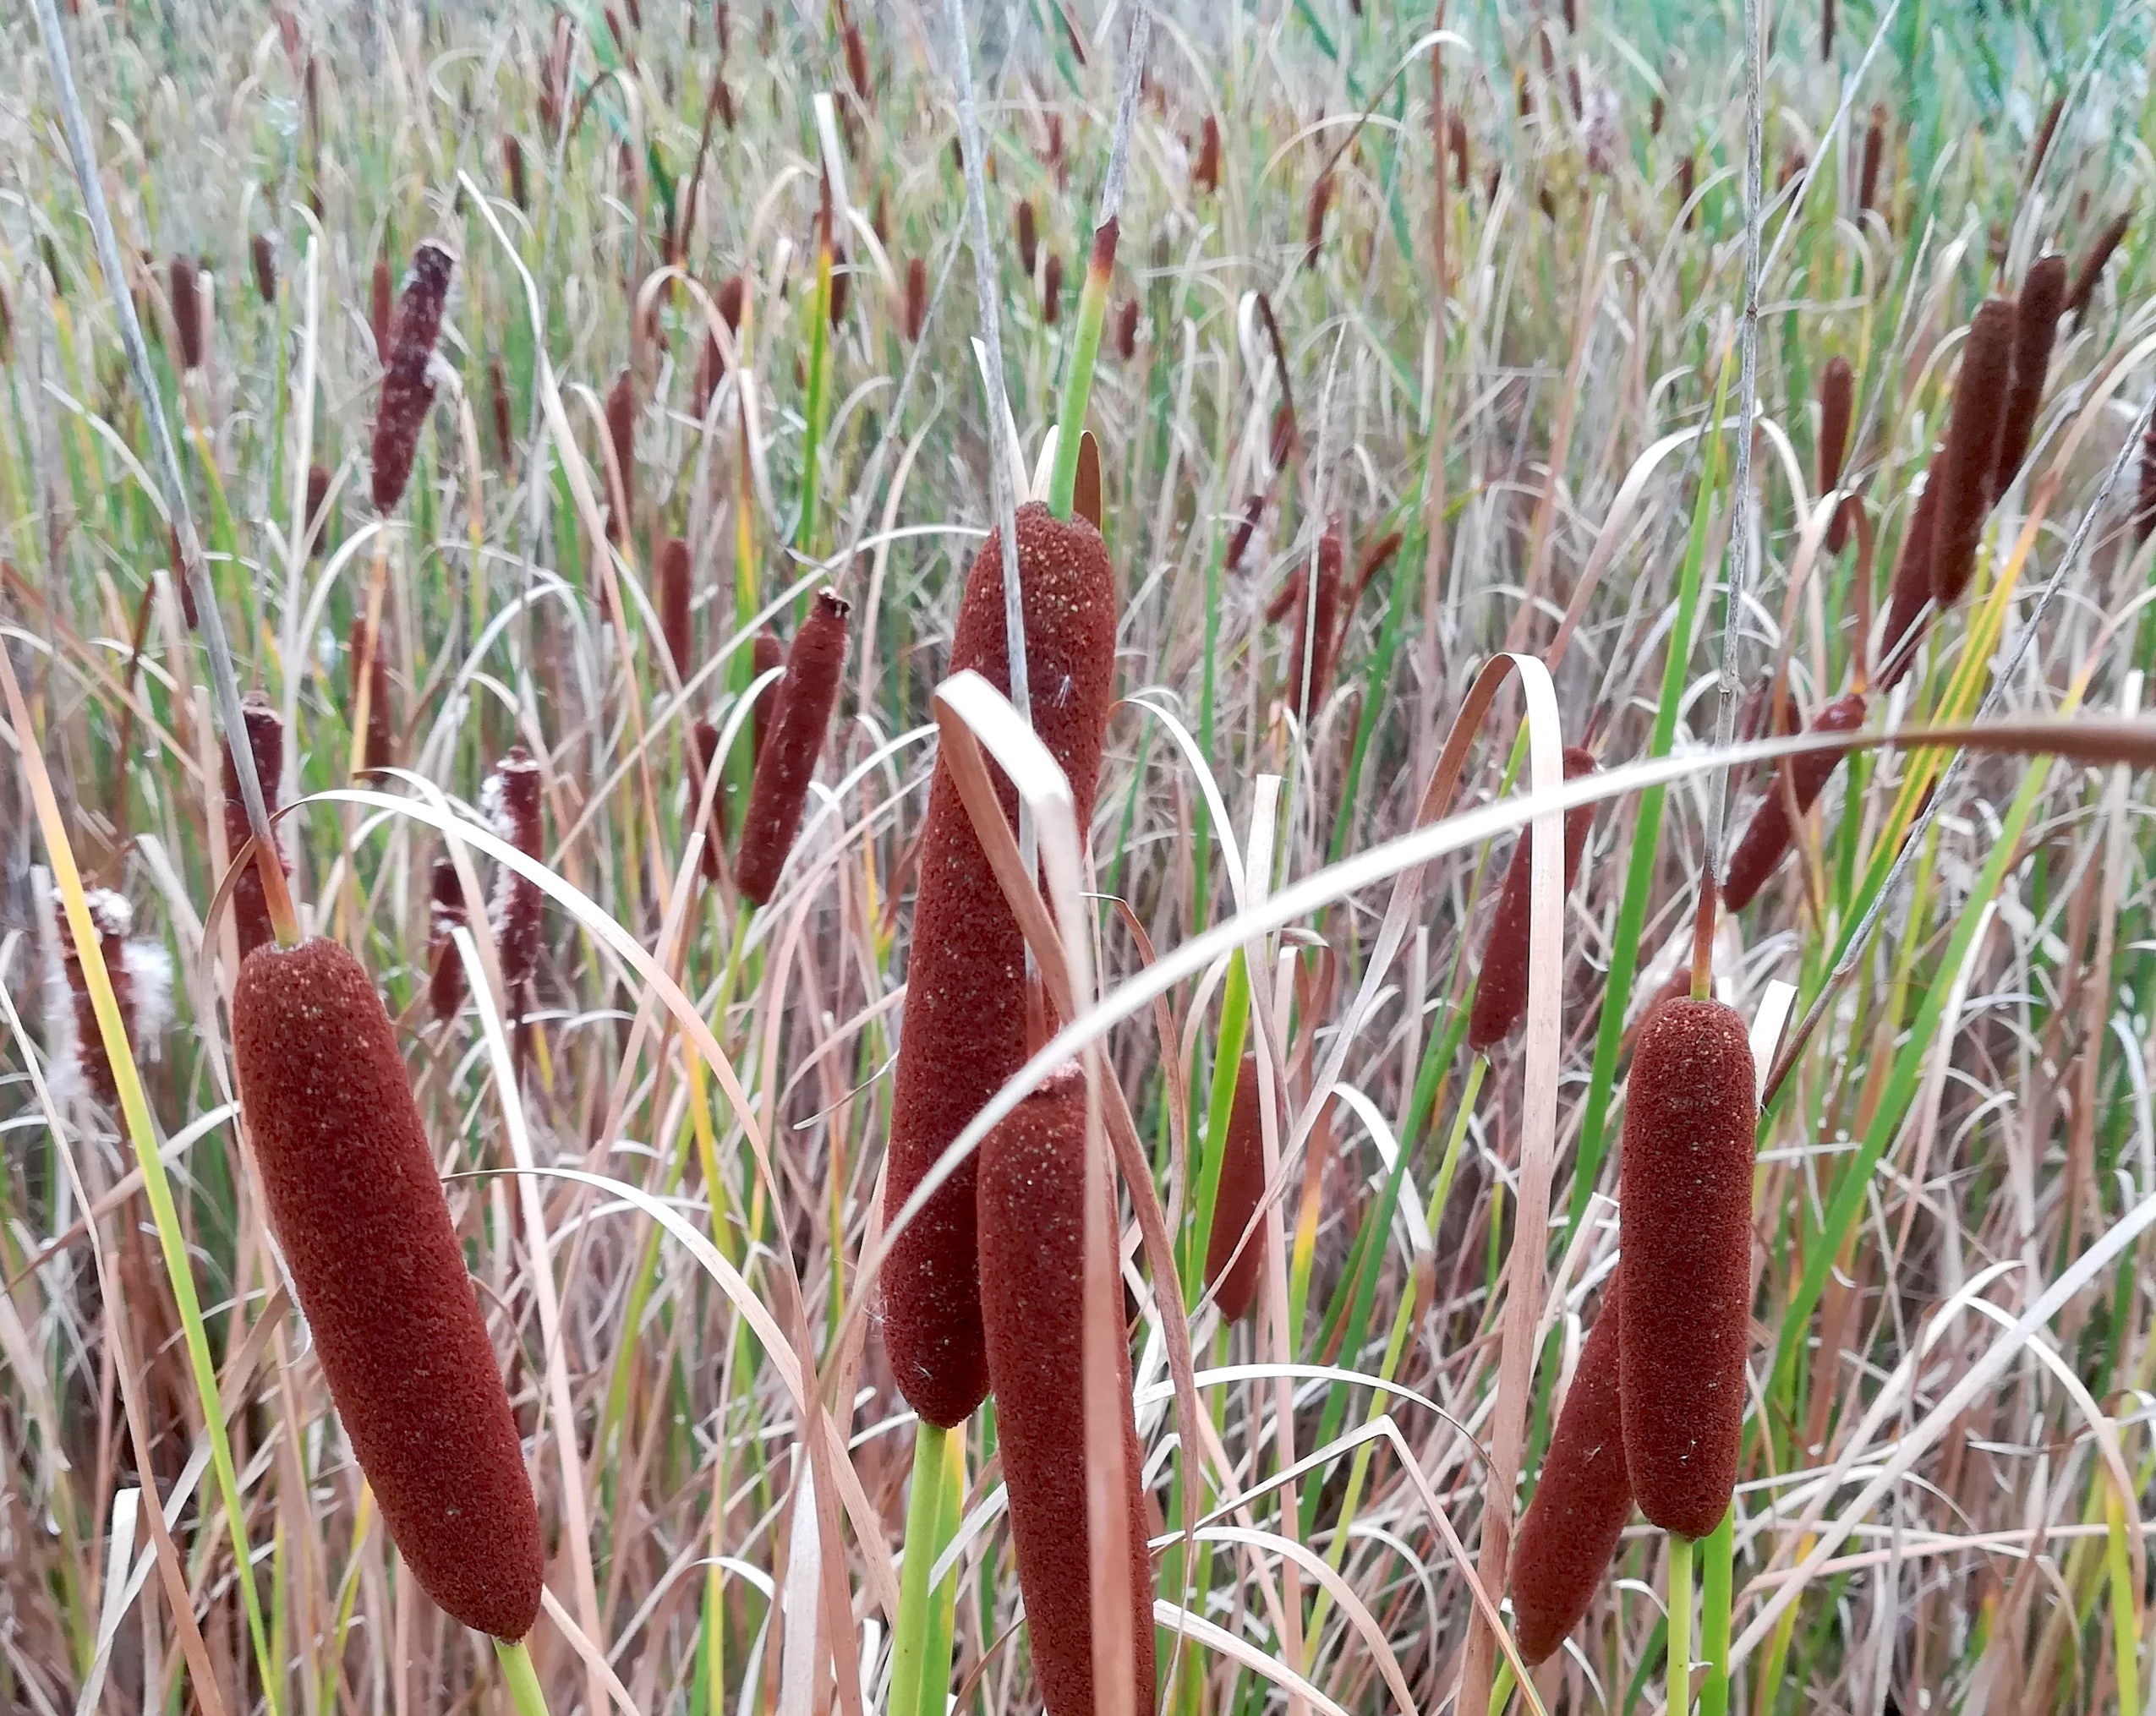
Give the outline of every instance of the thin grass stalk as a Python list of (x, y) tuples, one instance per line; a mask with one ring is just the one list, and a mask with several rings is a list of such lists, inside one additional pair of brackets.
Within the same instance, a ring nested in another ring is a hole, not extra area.
[(1670, 1716), (1687, 1716), (1691, 1708), (1692, 1635), (1693, 1626), (1693, 1541), (1681, 1535), (1672, 1534), (1666, 1538), (1667, 1565), (1666, 1699)]

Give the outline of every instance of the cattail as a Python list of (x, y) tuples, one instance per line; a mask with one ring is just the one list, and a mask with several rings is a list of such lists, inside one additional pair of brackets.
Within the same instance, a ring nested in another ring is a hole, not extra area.
[(1994, 298), (1980, 306), (1974, 317), (1956, 384), (1947, 433), (1937, 469), (1940, 492), (1933, 548), (1932, 593), (1942, 613), (1959, 599), (1972, 577), (2000, 452), (2016, 335), (2016, 310), (2013, 300)]
[(378, 407), (372, 445), (372, 497), (377, 511), (386, 516), (396, 508), (408, 481), (420, 429), (433, 402), (435, 387), (430, 371), (455, 260), (445, 247), (430, 240), (418, 246), (397, 314)]
[(183, 369), (191, 372), (201, 369), (204, 358), (204, 321), (203, 305), (196, 264), (187, 256), (174, 254), (168, 263), (169, 298), (178, 338)]
[(1677, 199), (1683, 214), (1684, 230), (1691, 230), (1696, 221), (1697, 210), (1691, 205), (1696, 182), (1696, 157), (1688, 155), (1679, 160), (1677, 170)]
[(1029, 279), (1034, 276), (1037, 257), (1038, 238), (1037, 214), (1032, 201), (1028, 198), (1018, 203), (1015, 211), (1015, 233), (1022, 272)]
[(1853, 372), (1847, 358), (1837, 355), (1826, 364), (1819, 380), (1820, 425), (1817, 446), (1819, 491), (1824, 495), (1840, 486), (1853, 413)]
[(1870, 121), (1862, 149), (1858, 208), (1860, 214), (1871, 211), (1877, 205), (1877, 198), (1885, 143), (1886, 116), (1884, 107), (1875, 104), (1871, 111)]
[(310, 463), (306, 484), (304, 527), (308, 533), (310, 557), (318, 557), (322, 550), (327, 529), (326, 509), (329, 498), (331, 473), (320, 463)]
[(1199, 150), (1192, 182), (1201, 194), (1210, 196), (1218, 192), (1221, 172), (1221, 134), (1217, 117), (1208, 112), (1202, 121)]
[(2065, 97), (2063, 93), (2053, 101), (2040, 123), (2033, 140), (2024, 186), (2033, 186), (2044, 162), (2063, 110)]
[(928, 274), (925, 259), (917, 255), (910, 259), (907, 265), (904, 323), (906, 338), (909, 343), (918, 343), (925, 326), (928, 304)]
[(1306, 210), (1305, 268), (1315, 266), (1322, 250), (1327, 216), (1332, 192), (1332, 175), (1328, 172), (1321, 176), (1312, 186)]
[(2063, 255), (2051, 252), (2037, 259), (2029, 266), (2017, 300), (2009, 386), (2006, 398), (1996, 466), (1989, 485), (1994, 501), (2008, 489), (2026, 458), (2040, 404), (2066, 286), (2066, 264)]
[(1254, 1055), (1246, 1055), (1240, 1063), (1226, 1134), (1206, 1260), (1206, 1280), (1224, 1323), (1239, 1321), (1251, 1309), (1259, 1285), (1262, 1254), (1257, 1235), (1244, 1238), (1266, 1187), (1257, 1070)]
[(691, 594), (691, 560), (687, 544), (681, 538), (669, 537), (662, 546), (657, 566), (659, 604), (663, 638), (677, 678), (686, 676), (689, 671), (692, 637)]
[[(264, 693), (251, 690), (241, 702), (242, 718), (267, 812), (275, 814), (283, 761), (283, 733), (281, 719)], [(257, 854), (234, 880), (231, 899), (239, 958), (273, 938), (273, 928), (265, 902)], [(224, 824), (228, 850), (237, 852), (252, 831), (229, 743), (222, 757)], [(281, 849), (274, 853), (273, 861), (289, 873)]]
[(430, 874), (430, 1008), (437, 1022), (446, 1024), (460, 1012), (466, 993), (464, 967), (453, 940), (455, 931), (468, 923), (468, 910), (454, 862), (445, 854), (435, 858)]
[[(526, 855), (537, 860), (543, 855), (539, 764), (520, 744), (505, 753), (482, 785), (481, 806), (497, 835)], [(529, 980), (536, 967), (539, 947), (541, 892), (536, 884), (506, 866), (500, 870), (490, 906), (490, 925), (497, 943), (505, 986), (514, 992)]]
[(1733, 1494), (1746, 1391), (1756, 1103), (1754, 1063), (1743, 1018), (1716, 1001), (1685, 999), (1661, 1004), (1641, 1025), (1628, 1079), (1621, 1166), (1620, 1378), (1624, 1450), (1632, 1486), (1646, 1518), (1666, 1531), (1697, 1539), (1719, 1524)]
[(610, 508), (606, 529), (608, 541), (618, 544), (623, 541), (635, 500), (634, 424), (636, 405), (631, 370), (625, 367), (617, 375), (605, 399), (605, 413), (609, 443), (614, 457), (615, 500)]
[(1275, 471), (1284, 469), (1294, 451), (1297, 437), (1297, 424), (1292, 405), (1284, 399), (1276, 409), (1272, 421), (1268, 456)]
[[(1729, 862), (1722, 894), (1729, 911), (1743, 911), (1778, 867), (1792, 844), (1793, 828), (1779, 778), (1773, 780)], [(1838, 749), (1802, 752), (1788, 759), (1790, 783), (1798, 814), (1809, 811), (1846, 753)], [(1829, 703), (1812, 722), (1810, 732), (1854, 732), (1863, 724), (1867, 704), (1863, 694), (1851, 691)]]
[(268, 233), (258, 232), (252, 236), (250, 246), (254, 276), (260, 297), (265, 304), (274, 303), (277, 284), (277, 272), (273, 243)]
[[(712, 817), (703, 826), (705, 842), (700, 856), (699, 871), (707, 881), (715, 881), (720, 874), (719, 855), (725, 825), (725, 792), (723, 783), (714, 795)], [(720, 730), (710, 719), (698, 719), (690, 731), (703, 779), (707, 781), (719, 765)]]
[[(891, 1115), (885, 1208), (895, 1211), (982, 1105), (1025, 1061), (1026, 1045), (1023, 937), (983, 853), (949, 770), (938, 760), (921, 838), (907, 996)], [(1042, 504), (1020, 507), (1015, 520), (1033, 727), (1070, 779), (1079, 829), (1090, 827), (1114, 675), (1117, 583), (1099, 533), (1084, 520), (1057, 521)], [(946, 1428), (960, 1424), (981, 1402), (988, 1385), (976, 1270), (975, 1161), (969, 1158), (896, 1238), (884, 1271), (887, 1347), (899, 1389), (922, 1416)], [(1002, 690), (1009, 684), (1000, 539), (993, 534), (972, 562), (960, 607), (949, 671), (973, 669)], [(1006, 818), (1016, 822), (1015, 789), (999, 776), (999, 796)]]
[(1399, 530), (1389, 533), (1365, 553), (1343, 606), (1343, 628), (1352, 620), (1364, 595), (1371, 583), (1398, 552), (1404, 542), (1404, 535)]
[(2135, 545), (2139, 548), (2156, 528), (2156, 428), (2153, 428), (2144, 438), (2137, 478), (2137, 494), (2131, 522)]
[(395, 1544), (421, 1587), (458, 1622), (506, 1639), (521, 1638), (537, 1620), (544, 1571), (540, 1527), (517, 1429), (387, 1014), (360, 963), (339, 943), (313, 937), (291, 949), (265, 945), (244, 961), (233, 997), (233, 1031), (242, 1107), (272, 1221), (332, 1398)]
[(514, 133), (504, 133), (501, 144), (510, 195), (520, 210), (528, 209), (528, 189), (524, 156), (519, 138)]
[(390, 263), (386, 253), (378, 256), (372, 268), (369, 294), (369, 326), (375, 346), (377, 361), (385, 364), (388, 360), (393, 312), (393, 283)]
[(368, 705), (362, 768), (373, 771), (391, 766), (394, 761), (394, 726), (391, 709), (384, 628), (379, 623), (369, 650), (364, 608), (353, 619), (349, 643), (347, 691), (352, 711), (356, 714), (363, 684), (365, 687)]
[(759, 906), (767, 903), (799, 830), (812, 776), (824, 741), (845, 660), (849, 604), (828, 588), (821, 592), (795, 637), (775, 696), (768, 741), (759, 750), (744, 817), (736, 879), (742, 896)]
[[(759, 680), (786, 664), (787, 648), (776, 631), (768, 626), (759, 629), (752, 641), (752, 678)], [(751, 713), (752, 764), (760, 761), (769, 724), (763, 711), (766, 705), (761, 704)], [(774, 687), (770, 695), (775, 697), (778, 687)]]
[(1551, 1656), (1583, 1618), (1603, 1579), (1633, 1509), (1633, 1491), (1625, 1460), (1619, 1376), (1621, 1333), (1619, 1295), (1613, 1278), (1576, 1365), (1515, 1548), (1510, 1574), (1518, 1646), (1530, 1666)]
[[(1337, 533), (1328, 530), (1318, 539), (1315, 594), (1310, 615), (1299, 609), (1288, 615), (1293, 642), (1286, 692), (1290, 701), (1311, 713), (1320, 708), (1329, 685), (1336, 650), (1343, 555), (1343, 545)], [(1309, 645), (1307, 699), (1304, 687), (1306, 635)]]
[[(1524, 829), (1513, 849), (1481, 962), (1468, 1029), (1468, 1042), (1471, 1052), (1484, 1055), (1512, 1036), (1526, 1017), (1529, 986), (1529, 966), (1533, 893), (1531, 831)], [(1562, 897), (1568, 898), (1576, 882), (1595, 812), (1592, 805), (1581, 805), (1567, 811), (1564, 819)], [(1579, 747), (1566, 747), (1562, 755), (1564, 778), (1569, 781), (1596, 773), (1593, 755)]]
[[(54, 913), (59, 972), (47, 978), (48, 1042), (55, 1068), (75, 1069), (96, 1098), (110, 1109), (118, 1104), (117, 1084), (97, 1021), (78, 948), (66, 913), (56, 898)], [(135, 996), (126, 956), (133, 921), (133, 908), (123, 896), (112, 889), (86, 889), (83, 898), (132, 1048), (143, 1039), (134, 1019)]]
[(1890, 588), (1887, 620), (1881, 640), (1884, 669), (1880, 676), (1881, 687), (1891, 690), (1912, 667), (1923, 626), (1920, 618), (1932, 598), (1931, 565), (1938, 509), (1936, 469), (1929, 472), (1904, 533), (1898, 560)]
[(2085, 313), (2092, 299), (2094, 289), (2112, 255), (2127, 232), (2132, 212), (2130, 209), (2114, 218), (2098, 236), (2084, 256), (2066, 298), (2063, 310), (2078, 320)]
[(841, 326), (850, 298), (851, 272), (846, 251), (842, 245), (834, 245), (833, 265), (828, 310), (828, 325), (834, 330)]
[(1043, 271), (1042, 283), (1043, 321), (1048, 326), (1059, 325), (1063, 290), (1063, 262), (1059, 253), (1051, 251), (1048, 256)]
[(1832, 62), (1836, 27), (1836, 0), (1822, 0), (1821, 19), (1820, 56), (1823, 62)]
[(842, 37), (845, 59), (850, 79), (863, 105), (872, 104), (873, 93), (868, 57), (862, 36), (857, 25), (849, 20), (845, 26)]
[(490, 358), (489, 366), (490, 407), (499, 451), (506, 462), (514, 451), (514, 438), (510, 395), (504, 367), (499, 357)]
[[(710, 401), (726, 370), (725, 355), (714, 332), (708, 334), (698, 375), (695, 415), (700, 419), (708, 413)], [(745, 288), (742, 277), (736, 274), (723, 281), (714, 297), (714, 305), (727, 329), (730, 339), (738, 334), (742, 317)]]
[[(977, 1186), (978, 1267), (988, 1368), (996, 1396), (998, 1442), (1008, 1495), (1012, 1544), (1037, 1683), (1048, 1716), (1090, 1716), (1096, 1708), (1085, 1393), (1086, 1164), (1089, 1146), (1085, 1079), (1075, 1066), (1064, 1069), (999, 1123), (981, 1145)], [(1142, 1457), (1130, 1406), (1129, 1349), (1119, 1342), (1116, 1368), (1128, 1549), (1135, 1710), (1146, 1716), (1157, 1708), (1153, 1592), (1141, 1480)], [(1114, 1233), (1113, 1208), (1102, 1211)]]
[(1455, 108), (1447, 113), (1447, 145), (1453, 163), (1454, 189), (1464, 194), (1468, 189), (1471, 176), (1471, 163), (1469, 133), (1464, 116)]
[[(1231, 573), (1239, 571), (1249, 544), (1264, 511), (1265, 497), (1262, 492), (1254, 492), (1246, 500), (1230, 535), (1224, 556), (1225, 569)], [(1276, 620), (1278, 616), (1268, 613), (1268, 621)]]
[(714, 82), (714, 101), (721, 122), (730, 133), (737, 129), (737, 112), (731, 90), (722, 78)]
[(1119, 306), (1116, 322), (1115, 343), (1119, 358), (1125, 363), (1133, 361), (1136, 355), (1141, 315), (1141, 306), (1136, 298), (1125, 298)]

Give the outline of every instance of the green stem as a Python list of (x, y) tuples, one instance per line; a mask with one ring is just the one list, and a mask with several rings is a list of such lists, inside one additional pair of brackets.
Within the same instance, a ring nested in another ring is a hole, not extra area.
[(801, 501), (793, 546), (804, 559), (812, 556), (818, 497), (820, 450), (828, 412), (829, 325), (834, 260), (828, 205), (819, 233), (815, 288), (811, 313), (810, 346), (804, 407), (806, 427), (803, 441)]
[(962, 1495), (954, 1501), (949, 1495), (955, 1474), (962, 1483), (963, 1437), (922, 1419), (917, 1426), (898, 1612), (895, 1630), (892, 1678), (888, 1703), (889, 1716), (942, 1716), (947, 1697), (955, 1577), (933, 1593), (928, 1582), (933, 1566), (955, 1527)]
[(545, 1700), (524, 1641), (505, 1641), (497, 1638), (495, 1642), (496, 1652), (517, 1716), (548, 1716)]
[(1489, 1716), (1501, 1716), (1508, 1703), (1516, 1682), (1510, 1660), (1500, 1660), (1491, 1689), (1489, 1705)]
[(1086, 281), (1082, 291), (1060, 413), (1057, 450), (1047, 500), (1054, 517), (1067, 520), (1071, 515), (1085, 418), (1105, 319), (1108, 287), (1118, 237), (1118, 222), (1113, 216), (1095, 230)]
[(1670, 1716), (1688, 1716), (1690, 1695), (1694, 1540), (1671, 1533), (1668, 1540), (1667, 1703)]
[(1734, 1513), (1733, 1504), (1715, 1531), (1705, 1541), (1705, 1555), (1701, 1577), (1703, 1609), (1701, 1654), (1708, 1672), (1701, 1687), (1699, 1707), (1703, 1716), (1726, 1716), (1730, 1694), (1729, 1656), (1731, 1642), (1731, 1619), (1733, 1594), (1733, 1550)]

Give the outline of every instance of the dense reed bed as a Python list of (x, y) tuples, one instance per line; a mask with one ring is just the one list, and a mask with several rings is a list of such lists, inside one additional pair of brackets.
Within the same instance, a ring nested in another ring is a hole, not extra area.
[[(57, 7), (118, 244), (107, 281), (35, 6), (1, 16), (0, 160), (0, 1708), (282, 1716), (621, 1710), (687, 1716), (1218, 1716), (1512, 1711), (2135, 1711), (2147, 1707), (2156, 1300), (2149, 1066), (2156, 950), (2144, 727), (2156, 649), (2148, 18), (2108, 5), (1760, 8), (1759, 202), (1751, 202), (1742, 8), (1159, 7), (1140, 74), (1126, 7), (975, 8), (965, 57), (942, 6)], [(241, 761), (253, 760), (299, 922), (235, 858), (250, 834)], [(1109, 1189), (1093, 1299), (1075, 1161)], [(2015, 721), (1981, 753), (1893, 735)], [(1101, 1077), (1090, 1120), (1058, 1068), (1090, 1050)], [(1532, 863), (1536, 811), (1563, 817), (1563, 865)], [(1093, 1674), (1092, 1642), (1132, 1629), (1131, 1673)], [(1128, 1565), (1092, 1552), (1104, 1507), (1127, 1522)], [(1529, 788), (1563, 754), (1562, 804)]]

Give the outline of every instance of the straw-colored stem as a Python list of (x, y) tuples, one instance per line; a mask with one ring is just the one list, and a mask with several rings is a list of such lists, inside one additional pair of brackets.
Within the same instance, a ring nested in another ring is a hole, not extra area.
[(1671, 1716), (1687, 1716), (1690, 1705), (1694, 1542), (1673, 1533), (1668, 1538), (1667, 1707)]
[(497, 1656), (517, 1716), (548, 1716), (547, 1705), (524, 1641), (495, 1640)]
[(1703, 1614), (1700, 1653), (1707, 1671), (1701, 1687), (1699, 1706), (1703, 1716), (1726, 1716), (1730, 1695), (1729, 1658), (1733, 1584), (1734, 1505), (1705, 1542), (1701, 1580)]

